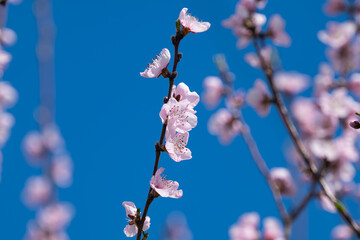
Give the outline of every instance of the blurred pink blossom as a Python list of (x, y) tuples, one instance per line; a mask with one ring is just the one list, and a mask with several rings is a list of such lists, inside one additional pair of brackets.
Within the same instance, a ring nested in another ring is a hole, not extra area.
[(231, 28), (235, 36), (238, 37), (237, 47), (241, 49), (248, 45), (253, 36), (250, 28), (254, 27), (256, 33), (260, 32), (262, 26), (266, 23), (266, 19), (265, 15), (258, 13), (251, 13), (249, 10), (249, 6), (245, 4), (247, 2), (237, 2), (235, 14), (232, 15), (227, 19), (222, 22), (222, 25), (227, 28)]
[(320, 137), (324, 137), (332, 135), (337, 125), (338, 121), (336, 117), (332, 116), (327, 116), (323, 114), (317, 106), (311, 99), (301, 97), (295, 99), (292, 104), (291, 109), (294, 116), (304, 134), (311, 136)]
[(314, 81), (315, 95), (319, 95), (323, 92), (329, 90), (334, 81), (334, 72), (328, 64), (324, 63), (322, 63), (319, 67), (319, 72), (315, 77)]
[(352, 238), (354, 234), (353, 230), (347, 225), (343, 224), (335, 226), (331, 232), (331, 235), (334, 240), (348, 240), (352, 239)]
[(215, 114), (210, 117), (208, 124), (208, 129), (210, 133), (210, 134), (218, 136), (219, 140), (222, 144), (227, 144), (231, 142), (234, 138), (235, 137), (240, 134), (243, 129), (243, 126), (241, 122), (237, 119), (233, 117), (233, 116), (227, 109), (221, 108)]
[(221, 79), (218, 77), (213, 76), (209, 76), (204, 79), (203, 85), (205, 89), (203, 95), (204, 102), (209, 108), (213, 108), (217, 106), (219, 103), (224, 92), (224, 86)]
[(159, 77), (164, 69), (166, 69), (169, 63), (171, 56), (169, 50), (166, 48), (164, 48), (160, 53), (160, 54), (156, 56), (156, 57), (151, 64), (149, 64), (145, 71), (140, 73), (141, 76), (147, 78), (152, 78)]
[(258, 228), (259, 223), (260, 219), (259, 215), (255, 212), (250, 212), (252, 213), (247, 213), (242, 215), (239, 219), (238, 222), (232, 225), (229, 230), (230, 239), (233, 240), (255, 240), (259, 239), (260, 235)]
[(67, 227), (68, 223), (69, 224), (73, 217), (74, 213), (73, 207), (69, 204), (61, 203), (56, 203), (47, 206), (43, 209), (40, 210), (37, 215), (37, 222), (42, 229), (45, 229), (51, 232), (55, 232), (60, 231)]
[(261, 79), (257, 79), (254, 84), (254, 87), (248, 91), (246, 98), (247, 103), (251, 106), (257, 111), (259, 115), (264, 117), (265, 116), (269, 113), (270, 109), (270, 95), (267, 87), (265, 83)]
[(333, 22), (329, 22), (327, 25), (327, 31), (321, 30), (318, 34), (318, 36), (319, 40), (333, 48), (337, 49), (342, 47), (348, 43), (350, 42), (350, 41), (354, 36), (356, 32), (356, 25), (352, 22), (349, 21), (341, 23)]
[(27, 225), (27, 230), (26, 235), (24, 238), (24, 240), (70, 240), (70, 239), (67, 234), (63, 231), (54, 232), (50, 232), (47, 230), (40, 228), (34, 221), (30, 221)]
[(350, 90), (357, 95), (360, 95), (360, 73), (354, 73), (350, 76), (348, 84), (349, 90)]
[(29, 157), (34, 158), (39, 158), (45, 153), (46, 149), (43, 143), (41, 134), (40, 133), (36, 131), (31, 131), (33, 132), (29, 132), (25, 137), (23, 141), (23, 147), (25, 152)]
[[(252, 52), (251, 53), (247, 53), (245, 56), (245, 61), (251, 66), (255, 68), (261, 68), (261, 63), (259, 58), (257, 54)], [(265, 62), (265, 64), (269, 64), (271, 60), (272, 50), (270, 47), (265, 47), (260, 50), (260, 51), (263, 58)]]
[(275, 86), (281, 91), (285, 93), (290, 95), (299, 93), (305, 90), (309, 85), (309, 77), (306, 75), (300, 74), (296, 72), (279, 72), (275, 74), (274, 79)]
[(183, 191), (182, 190), (178, 190), (179, 184), (177, 181), (167, 180), (166, 181), (166, 177), (162, 177), (161, 175), (165, 169), (163, 168), (159, 168), (156, 172), (154, 176), (152, 176), (150, 183), (151, 188), (155, 191), (162, 197), (178, 198), (182, 197), (183, 193)]
[(0, 84), (0, 108), (6, 108), (11, 107), (16, 103), (18, 98), (18, 94), (16, 90), (11, 86), (11, 84), (7, 82), (1, 81)]
[(59, 156), (55, 156), (52, 160), (51, 173), (53, 180), (58, 186), (63, 187), (69, 187), (72, 183), (73, 164), (71, 158), (67, 155), (63, 155)]
[(281, 193), (288, 196), (295, 194), (296, 190), (296, 186), (294, 181), (289, 171), (285, 168), (279, 167), (275, 167), (277, 168), (272, 168), (270, 171), (270, 178), (272, 182), (280, 193)]
[(274, 44), (279, 45), (277, 46), (289, 47), (291, 43), (291, 40), (289, 36), (285, 31), (284, 29), (285, 27), (285, 21), (280, 15), (276, 14), (272, 16), (271, 16), (269, 20), (268, 34), (272, 39)]
[(188, 31), (193, 33), (197, 33), (207, 31), (210, 27), (211, 24), (208, 22), (197, 21), (199, 20), (187, 13), (188, 9), (187, 8), (183, 8), (180, 13), (179, 18), (181, 25)]
[(0, 40), (1, 44), (3, 44), (7, 46), (11, 46), (15, 44), (17, 40), (17, 36), (15, 32), (13, 30), (6, 28), (2, 28), (4, 29), (0, 29)]
[(349, 96), (347, 90), (343, 88), (339, 88), (341, 89), (336, 89), (330, 94), (326, 92), (322, 93), (319, 98), (319, 104), (322, 111), (322, 112), (328, 116), (335, 116), (339, 118), (346, 118), (350, 113), (350, 108), (352, 104), (355, 104), (354, 100)]
[(24, 189), (22, 194), (22, 198), (25, 204), (30, 207), (35, 207), (41, 205), (39, 204), (44, 204), (50, 199), (51, 195), (51, 188), (52, 190), (51, 182), (47, 178), (40, 176), (32, 176), (26, 181)]
[(263, 220), (263, 232), (264, 240), (285, 240), (284, 233), (280, 222), (275, 218), (271, 217), (268, 217)]

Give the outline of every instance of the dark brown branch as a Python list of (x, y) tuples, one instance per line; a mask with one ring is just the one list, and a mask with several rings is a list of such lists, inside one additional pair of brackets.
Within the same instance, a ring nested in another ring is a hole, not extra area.
[[(177, 70), (177, 65), (181, 58), (179, 53), (178, 52), (179, 45), (181, 40), (184, 36), (180, 30), (180, 32), (178, 31), (176, 35), (177, 36), (172, 37), (172, 41), (175, 49), (174, 60), (172, 72), (171, 76), (169, 78), (169, 88), (167, 96), (167, 100), (169, 100), (171, 96), (173, 87), (174, 81), (177, 75), (176, 68)], [(150, 187), (142, 216), (138, 226), (137, 240), (141, 240), (142, 230), (147, 214), (149, 208), (154, 198), (152, 195), (151, 191), (152, 191), (151, 187)], [(159, 146), (163, 145), (167, 125), (167, 121), (165, 121), (162, 127), (162, 129), (160, 137), (159, 144), (156, 144), (155, 150), (156, 154), (153, 172), (152, 176), (153, 174), (154, 176), (157, 170), (161, 154), (161, 149)]]

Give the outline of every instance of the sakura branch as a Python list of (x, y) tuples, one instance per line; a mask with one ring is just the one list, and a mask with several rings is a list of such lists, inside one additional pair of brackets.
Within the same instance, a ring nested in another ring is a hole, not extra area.
[(39, 130), (30, 132), (24, 139), (23, 145), (25, 153), (31, 165), (42, 168), (42, 175), (34, 176), (30, 177), (26, 183), (22, 194), (24, 203), (30, 208), (37, 211), (36, 216), (34, 220), (29, 221), (26, 235), (24, 239), (30, 240), (49, 239), (69, 239), (65, 231), (73, 216), (74, 210), (71, 204), (58, 201), (58, 187), (68, 187), (72, 182), (72, 161), (65, 147), (65, 143), (55, 122), (55, 95), (54, 60), (54, 46), (55, 34), (51, 2), (48, 0), (34, 0), (34, 10), (37, 22), (37, 26), (39, 35), (37, 49), (37, 53), (39, 69), (40, 97), (40, 105), (37, 111), (37, 119), (39, 126)]
[[(360, 104), (353, 99), (359, 96), (360, 74), (355, 72), (360, 69), (357, 33), (359, 28), (357, 17), (360, 8), (357, 1), (329, 0), (324, 7), (325, 11), (330, 14), (337, 14), (346, 13), (350, 19), (343, 23), (330, 22), (328, 26), (328, 31), (319, 31), (318, 39), (329, 46), (327, 52), (331, 65), (321, 63), (320, 72), (316, 77), (313, 98), (294, 97), (309, 87), (309, 77), (295, 72), (286, 72), (280, 69), (280, 60), (273, 48), (269, 46), (269, 41), (275, 45), (289, 47), (292, 40), (284, 30), (285, 22), (279, 14), (271, 16), (265, 31), (266, 17), (258, 11), (265, 7), (266, 1), (242, 0), (237, 4), (235, 13), (223, 22), (224, 26), (232, 29), (234, 33), (238, 38), (237, 47), (243, 49), (252, 41), (256, 52), (246, 54), (245, 59), (250, 65), (263, 71), (271, 91), (269, 91), (266, 83), (260, 79), (256, 80), (253, 88), (249, 90), (237, 108), (234, 115), (234, 102), (239, 102), (239, 94), (233, 90), (233, 82), (225, 78), (231, 74), (220, 71), (223, 80), (213, 77), (209, 77), (204, 80), (205, 94), (204, 98), (209, 106), (213, 107), (219, 104), (222, 96), (226, 96), (226, 109), (220, 109), (209, 121), (209, 132), (218, 135), (220, 142), (227, 144), (239, 134), (243, 135), (257, 164), (266, 178), (267, 173), (264, 162), (261, 157), (246, 125), (241, 115), (240, 110), (244, 102), (253, 107), (260, 116), (264, 117), (269, 114), (271, 104), (275, 105), (284, 124), (294, 144), (296, 151), (292, 157), (299, 169), (297, 173), (309, 183), (309, 191), (300, 203), (296, 205), (286, 214), (279, 207), (280, 215), (285, 225), (285, 234), (280, 234), (280, 227), (274, 227), (278, 235), (267, 235), (264, 222), (264, 239), (290, 238), (290, 225), (305, 208), (312, 199), (318, 199), (325, 210), (332, 212), (338, 212), (348, 226), (335, 228), (332, 234), (334, 238), (340, 238), (340, 229), (351, 235), (355, 234), (360, 238), (360, 228), (343, 204), (340, 199), (357, 191), (354, 183), (355, 171), (353, 163), (358, 161), (359, 156), (354, 144), (359, 134), (351, 128), (360, 129), (360, 123), (354, 117), (354, 113), (360, 108)], [(240, 218), (239, 223), (230, 229), (230, 235), (232, 239), (242, 239), (245, 230), (254, 233), (250, 239), (258, 239), (258, 215), (250, 214)], [(284, 168), (272, 168), (270, 172), (277, 172), (277, 176), (286, 183), (290, 183), (291, 176), (288, 170)], [(270, 186), (280, 180), (273, 177), (269, 183), (270, 189), (275, 190)], [(291, 97), (286, 105), (283, 99), (282, 94)], [(289, 104), (292, 111), (287, 110)], [(299, 129), (295, 125), (294, 118)], [(284, 196), (286, 192), (280, 192)], [(275, 201), (281, 205), (281, 201)]]
[(183, 8), (176, 23), (176, 35), (171, 37), (172, 43), (174, 47), (174, 58), (173, 67), (171, 73), (167, 68), (171, 58), (169, 49), (164, 48), (161, 52), (145, 71), (140, 73), (141, 76), (147, 78), (158, 78), (161, 76), (169, 79), (169, 88), (167, 96), (164, 99), (164, 104), (160, 112), (160, 117), (163, 124), (159, 141), (155, 143), (155, 162), (147, 198), (143, 212), (141, 216), (140, 208), (136, 208), (135, 204), (131, 202), (123, 202), (129, 222), (123, 231), (128, 238), (137, 235), (137, 240), (140, 240), (143, 234), (143, 240), (148, 238), (149, 232), (144, 232), (150, 228), (150, 218), (147, 214), (150, 206), (154, 199), (160, 196), (162, 197), (179, 198), (183, 196), (183, 191), (178, 189), (179, 183), (175, 181), (167, 180), (166, 177), (161, 176), (165, 168), (158, 168), (160, 157), (162, 152), (167, 152), (174, 161), (178, 162), (192, 158), (190, 150), (186, 147), (189, 137), (189, 133), (197, 124), (197, 119), (194, 108), (199, 103), (199, 95), (195, 92), (191, 92), (189, 88), (185, 83), (181, 83), (175, 86), (174, 82), (177, 75), (177, 66), (183, 54), (179, 53), (179, 45), (182, 39), (190, 33), (197, 33), (207, 31), (211, 24), (207, 22), (201, 22), (187, 13), (188, 8)]
[[(13, 127), (15, 120), (12, 114), (10, 114), (6, 109), (13, 107), (17, 101), (18, 93), (12, 86), (9, 82), (3, 81), (3, 77), (4, 73), (12, 59), (11, 54), (5, 51), (4, 48), (15, 44), (17, 39), (16, 33), (12, 30), (6, 27), (6, 23), (8, 12), (8, 4), (16, 4), (20, 1), (10, 0), (8, 1), (3, 1), (0, 5), (0, 80), (1, 78), (0, 85), (0, 149), (2, 149), (6, 143), (10, 135), (11, 129)], [(0, 151), (0, 173), (1, 175), (3, 157)]]

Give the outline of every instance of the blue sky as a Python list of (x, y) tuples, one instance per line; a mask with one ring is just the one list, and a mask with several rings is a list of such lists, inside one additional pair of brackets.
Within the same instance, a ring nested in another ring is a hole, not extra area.
[[(55, 54), (56, 76), (56, 119), (74, 161), (75, 168), (74, 183), (71, 187), (60, 191), (60, 200), (72, 202), (76, 209), (76, 215), (68, 230), (71, 239), (124, 239), (125, 211), (121, 205), (122, 201), (132, 201), (139, 207), (144, 207), (155, 157), (154, 144), (159, 138), (162, 124), (158, 114), (168, 87), (166, 79), (142, 79), (139, 74), (161, 49), (167, 47), (173, 53), (170, 37), (175, 32), (175, 22), (181, 9), (186, 6), (197, 17), (212, 24), (209, 32), (189, 36), (181, 42), (180, 50), (184, 55), (178, 67), (177, 83), (184, 82), (194, 91), (202, 93), (202, 80), (209, 75), (216, 75), (217, 71), (212, 62), (212, 55), (223, 52), (228, 59), (230, 68), (237, 76), (236, 87), (248, 89), (256, 78), (263, 77), (261, 72), (248, 66), (242, 58), (253, 47), (240, 51), (235, 48), (236, 40), (229, 29), (224, 29), (220, 22), (234, 12), (236, 0), (212, 1), (199, 0), (169, 1), (164, 0), (154, 1), (98, 1), (90, 0), (85, 1), (54, 1), (54, 15), (57, 33)], [(192, 160), (176, 163), (163, 153), (159, 166), (165, 167), (169, 178), (179, 182), (185, 194), (180, 200), (156, 198), (148, 213), (151, 218), (150, 239), (158, 239), (168, 213), (177, 210), (184, 212), (196, 239), (228, 239), (228, 229), (243, 212), (256, 211), (263, 217), (278, 215), (268, 187), (254, 164), (242, 139), (238, 138), (229, 146), (222, 146), (207, 130), (207, 121), (212, 113), (201, 103), (197, 106), (198, 126), (190, 132), (189, 147), (194, 155)], [(25, 1), (20, 5), (10, 7), (8, 25), (18, 33), (18, 43), (7, 50), (13, 54), (13, 60), (3, 79), (11, 82), (19, 92), (19, 102), (11, 111), (17, 119), (11, 137), (5, 148), (2, 181), (0, 185), (0, 240), (21, 239), (25, 232), (27, 221), (35, 215), (22, 204), (20, 196), (24, 183), (29, 176), (40, 173), (38, 169), (30, 168), (21, 153), (21, 141), (27, 132), (37, 128), (32, 114), (39, 102), (37, 65), (35, 51), (37, 37), (35, 20), (32, 11), (32, 1)], [(291, 47), (278, 49), (285, 70), (293, 70), (313, 76), (317, 73), (319, 63), (325, 60), (324, 47), (316, 38), (317, 31), (324, 28), (329, 18), (324, 16), (321, 9), (323, 1), (304, 0), (299, 5), (290, 0), (269, 1), (265, 14), (279, 13), (286, 19), (288, 32), (294, 41)], [(265, 119), (260, 119), (252, 109), (246, 107), (244, 114), (260, 147), (261, 152), (271, 167), (287, 165), (282, 151), (288, 140), (287, 135), (275, 110)], [(318, 203), (312, 202), (307, 213), (298, 220), (302, 225), (301, 231), (295, 227), (293, 239), (329, 239), (331, 228), (340, 222), (339, 216), (318, 209)], [(359, 209), (354, 203), (352, 209), (358, 217)]]

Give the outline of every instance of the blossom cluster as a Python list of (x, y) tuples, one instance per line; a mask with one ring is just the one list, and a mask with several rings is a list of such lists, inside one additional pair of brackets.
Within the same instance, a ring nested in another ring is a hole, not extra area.
[(73, 163), (65, 148), (64, 141), (57, 127), (53, 125), (48, 125), (42, 128), (41, 132), (35, 131), (29, 132), (24, 139), (23, 146), (24, 152), (28, 159), (30, 165), (41, 167), (43, 171), (42, 175), (38, 175), (29, 177), (25, 184), (22, 195), (23, 202), (30, 208), (37, 211), (35, 220), (29, 221), (26, 234), (25, 239), (29, 240), (50, 239), (47, 237), (51, 235), (51, 239), (60, 239), (64, 240), (68, 239), (65, 229), (70, 222), (74, 214), (74, 209), (69, 203), (63, 202), (58, 202), (57, 197), (57, 187), (65, 188), (70, 186), (72, 182)]
[[(166, 176), (162, 175), (165, 169), (161, 167), (157, 168), (161, 152), (167, 152), (171, 158), (176, 162), (187, 160), (192, 158), (191, 151), (187, 147), (189, 137), (189, 133), (197, 124), (197, 117), (194, 108), (199, 102), (200, 98), (196, 92), (192, 92), (186, 84), (182, 82), (174, 86), (174, 80), (177, 76), (176, 67), (182, 55), (178, 53), (177, 49), (181, 39), (189, 33), (196, 33), (203, 32), (209, 29), (211, 23), (198, 21), (199, 20), (187, 13), (188, 9), (183, 7), (176, 23), (176, 36), (172, 36), (172, 41), (175, 48), (174, 66), (172, 72), (168, 71), (168, 67), (171, 57), (170, 51), (165, 47), (161, 52), (144, 71), (139, 74), (146, 78), (157, 78), (161, 76), (169, 79), (170, 86), (168, 96), (164, 98), (164, 102), (159, 115), (161, 119), (163, 126), (160, 142), (156, 142), (156, 148), (157, 154), (155, 164), (155, 169), (150, 181), (150, 190), (146, 205), (150, 204), (154, 198), (160, 197), (181, 198), (184, 192), (178, 189), (180, 184), (176, 181), (168, 180)], [(137, 208), (133, 202), (126, 201), (122, 203), (126, 210), (126, 215), (129, 219), (129, 224), (125, 227), (124, 232), (127, 237), (132, 237), (138, 234), (140, 227), (144, 233), (144, 240), (149, 235), (143, 231), (149, 230), (150, 224), (150, 217), (145, 215), (141, 215), (140, 208)], [(166, 139), (163, 145), (164, 138)]]
[(270, 240), (284, 240), (284, 232), (280, 222), (276, 218), (272, 217), (268, 217), (263, 220), (263, 225), (262, 234), (259, 230), (260, 216), (255, 212), (249, 212), (251, 213), (246, 213), (239, 217), (238, 222), (232, 225), (229, 230), (230, 240), (255, 240), (259, 239)]
[[(334, 0), (328, 0), (324, 7), (325, 12), (331, 15), (347, 14), (350, 18), (343, 22), (329, 22), (326, 30), (318, 31), (318, 39), (327, 46), (326, 54), (330, 63), (320, 63), (319, 72), (311, 82), (309, 76), (292, 71), (285, 71), (281, 69), (275, 46), (290, 47), (291, 40), (285, 29), (285, 21), (279, 14), (272, 15), (266, 25), (267, 17), (259, 12), (265, 7), (266, 1), (246, 0), (241, 0), (237, 3), (235, 13), (222, 22), (224, 27), (231, 28), (234, 34), (238, 38), (237, 47), (242, 49), (253, 41), (256, 52), (245, 54), (245, 61), (252, 67), (262, 69), (270, 85), (261, 79), (256, 79), (252, 88), (246, 92), (242, 90), (234, 90), (234, 75), (229, 72), (227, 65), (221, 57), (216, 57), (215, 62), (220, 72), (221, 78), (215, 76), (205, 77), (203, 98), (208, 108), (213, 108), (220, 104), (222, 98), (225, 98), (225, 108), (221, 108), (210, 118), (208, 128), (210, 133), (218, 136), (221, 143), (228, 144), (238, 135), (242, 134), (245, 127), (241, 117), (241, 109), (247, 105), (251, 106), (261, 117), (265, 117), (269, 114), (271, 105), (275, 103), (280, 112), (284, 109), (290, 108), (289, 113), (294, 120), (301, 139), (296, 140), (304, 144), (305, 154), (309, 154), (312, 163), (321, 170), (321, 176), (329, 191), (321, 190), (317, 193), (309, 193), (310, 198), (318, 199), (324, 209), (330, 212), (337, 212), (337, 208), (329, 198), (329, 193), (338, 199), (350, 196), (358, 196), (359, 188), (355, 181), (356, 165), (360, 159), (356, 146), (359, 134), (356, 129), (360, 129), (360, 124), (354, 112), (359, 112), (360, 106), (359, 100), (360, 94), (360, 57), (358, 33), (359, 29), (359, 14), (360, 6), (358, 1)], [(288, 169), (275, 167), (269, 170), (269, 176), (265, 175), (270, 182), (273, 188), (284, 196), (293, 196), (296, 192), (296, 184)], [(241, 218), (236, 226), (231, 228), (230, 233), (232, 239), (259, 239), (258, 224), (248, 224), (246, 219)], [(305, 184), (316, 184), (316, 180), (311, 178), (308, 171), (299, 171), (307, 168), (297, 151), (289, 157), (301, 168), (295, 173), (305, 180)], [(336, 239), (349, 239), (353, 234), (353, 230), (347, 225), (340, 225), (334, 229), (332, 236)], [(305, 90), (311, 87), (309, 83), (313, 83), (311, 97), (305, 97)], [(284, 239), (281, 237), (268, 237), (264, 234), (264, 239)], [(282, 102), (282, 96), (286, 96), (286, 102)], [(290, 117), (284, 121), (291, 121)]]
[[(0, 5), (0, 79), (3, 81), (0, 81), (0, 150), (4, 146), (8, 139), (10, 135), (11, 129), (13, 127), (15, 120), (12, 114), (6, 111), (16, 104), (18, 97), (18, 93), (10, 83), (2, 80), (5, 71), (9, 65), (12, 59), (12, 55), (3, 49), (13, 45), (17, 42), (17, 37), (16, 33), (12, 30), (6, 27), (6, 23), (8, 11), (8, 4), (16, 4), (20, 1), (10, 0), (3, 5)], [(0, 172), (1, 170), (1, 165), (3, 156), (0, 151)]]

